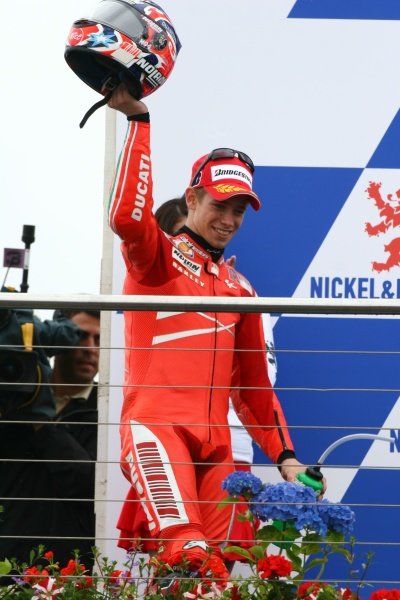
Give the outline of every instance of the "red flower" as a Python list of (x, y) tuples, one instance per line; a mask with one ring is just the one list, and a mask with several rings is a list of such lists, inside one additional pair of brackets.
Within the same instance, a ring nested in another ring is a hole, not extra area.
[(292, 563), (282, 556), (271, 555), (257, 561), (257, 571), (260, 577), (264, 579), (272, 577), (287, 576), (291, 573), (293, 568)]
[(88, 576), (83, 576), (76, 582), (75, 587), (77, 589), (93, 588), (94, 586), (94, 581), (92, 577)]
[(71, 559), (67, 564), (68, 565), (60, 570), (60, 574), (65, 576), (72, 575), (80, 575), (86, 570), (84, 565), (78, 562)]
[(109, 583), (112, 584), (117, 584), (119, 578), (123, 572), (122, 570), (114, 570), (109, 576)]
[(237, 585), (233, 585), (235, 586), (230, 590), (231, 594), (231, 600), (241, 600), (242, 597), (241, 596), (239, 591), (239, 587)]
[(375, 591), (371, 594), (370, 599), (371, 600), (400, 600), (400, 590), (393, 589), (389, 590), (381, 589), (376, 591)]
[(203, 577), (210, 577), (218, 579), (229, 579), (229, 573), (223, 560), (219, 556), (215, 555), (210, 555), (205, 561), (199, 570), (199, 574)]
[(62, 583), (66, 583), (70, 582), (73, 577), (81, 576), (86, 570), (86, 566), (76, 561), (71, 559), (67, 564), (67, 566), (60, 569), (60, 576), (61, 574), (60, 581)]
[[(324, 588), (330, 587), (326, 583), (318, 582), (307, 582), (300, 585), (298, 591), (298, 597), (302, 600), (316, 600), (318, 597), (320, 592), (323, 592)], [(337, 590), (338, 594), (337, 597), (343, 600), (360, 600), (358, 595), (353, 592), (347, 588), (341, 588)], [(400, 600), (400, 596), (399, 598), (396, 600)]]
[(344, 600), (359, 600), (359, 596), (351, 591), (350, 589), (346, 588), (342, 588), (340, 589), (341, 595), (341, 599)]
[(48, 551), (44, 553), (44, 558), (45, 558), (50, 561), (52, 561), (52, 560), (54, 556), (54, 555), (53, 551)]
[(40, 570), (35, 566), (32, 566), (25, 569), (24, 573), (23, 580), (31, 585), (38, 584), (46, 586), (48, 581), (49, 573), (46, 569)]
[(300, 585), (298, 591), (298, 597), (304, 600), (312, 600), (317, 597), (319, 593), (323, 588), (328, 585), (324, 583), (317, 583), (307, 582)]
[(113, 587), (117, 587), (123, 584), (123, 581), (124, 577), (126, 579), (131, 577), (131, 571), (113, 570), (115, 571), (111, 572), (107, 579), (107, 582), (105, 583), (106, 587), (112, 588)]

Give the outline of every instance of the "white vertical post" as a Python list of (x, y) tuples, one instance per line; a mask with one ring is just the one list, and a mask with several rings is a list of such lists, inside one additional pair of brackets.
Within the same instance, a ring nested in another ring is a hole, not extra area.
[[(110, 341), (112, 311), (101, 311), (101, 343), (102, 349), (100, 354), (99, 373), (99, 379), (100, 385), (98, 395), (98, 412), (99, 418), (95, 492), (96, 530), (96, 545), (103, 554), (106, 543), (106, 533), (107, 493), (108, 427), (101, 424), (109, 422)], [(106, 130), (105, 138), (104, 175), (103, 200), (103, 240), (100, 294), (112, 294), (113, 254), (113, 235), (111, 230), (108, 226), (108, 200), (110, 187), (115, 168), (116, 150), (116, 122), (115, 111), (106, 108), (105, 126)]]

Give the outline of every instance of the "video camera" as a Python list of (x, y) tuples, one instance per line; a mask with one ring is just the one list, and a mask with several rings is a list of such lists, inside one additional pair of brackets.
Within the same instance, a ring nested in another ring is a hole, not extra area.
[(26, 309), (2, 310), (0, 312), (0, 419), (22, 417), (22, 412), (33, 419), (43, 418), (50, 419), (55, 416), (55, 404), (50, 386), (51, 374), (51, 366), (48, 358), (66, 350), (61, 347), (78, 345), (81, 337), (79, 328), (58, 310), (55, 320), (42, 321), (34, 315), (32, 310)]

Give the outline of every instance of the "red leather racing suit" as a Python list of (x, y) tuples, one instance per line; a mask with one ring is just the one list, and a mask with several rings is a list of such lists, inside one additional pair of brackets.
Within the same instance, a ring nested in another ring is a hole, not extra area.
[[(125, 316), (125, 383), (121, 425), (121, 464), (124, 474), (135, 487), (147, 516), (151, 536), (164, 539), (202, 540), (215, 547), (227, 539), (232, 509), (218, 510), (216, 505), (227, 495), (221, 489), (221, 481), (233, 470), (229, 429), (227, 419), (230, 388), (242, 388), (234, 394), (237, 412), (253, 437), (272, 461), (276, 462), (283, 451), (293, 449), (281, 408), (268, 378), (262, 320), (259, 314), (192, 312), (126, 311)], [(215, 263), (208, 252), (186, 233), (170, 236), (161, 231), (152, 213), (152, 182), (150, 152), (150, 124), (131, 120), (119, 161), (111, 194), (109, 216), (111, 229), (122, 238), (122, 252), (127, 267), (124, 294), (199, 296), (252, 297), (256, 294), (246, 279), (221, 259)], [(165, 543), (167, 558), (174, 550)]]

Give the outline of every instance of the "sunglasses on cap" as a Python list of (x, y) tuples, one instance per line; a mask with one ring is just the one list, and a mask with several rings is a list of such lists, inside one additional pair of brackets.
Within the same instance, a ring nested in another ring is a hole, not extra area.
[(202, 162), (196, 171), (191, 181), (190, 186), (193, 187), (198, 183), (201, 172), (207, 163), (216, 160), (224, 158), (239, 158), (242, 162), (248, 166), (253, 174), (255, 169), (252, 159), (246, 154), (240, 151), (234, 149), (228, 148), (218, 148), (211, 151)]

